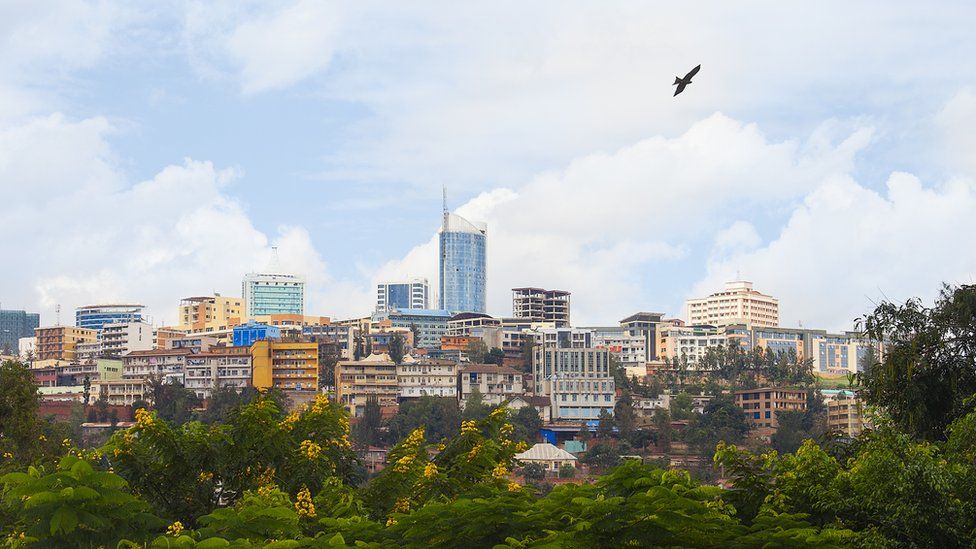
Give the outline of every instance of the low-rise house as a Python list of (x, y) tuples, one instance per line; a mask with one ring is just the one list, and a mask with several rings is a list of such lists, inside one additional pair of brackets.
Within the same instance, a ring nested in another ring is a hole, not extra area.
[(547, 472), (554, 473), (558, 473), (561, 466), (566, 465), (577, 466), (578, 459), (574, 455), (551, 444), (547, 443), (538, 443), (528, 450), (514, 456), (517, 461), (524, 465), (533, 463), (542, 465)]

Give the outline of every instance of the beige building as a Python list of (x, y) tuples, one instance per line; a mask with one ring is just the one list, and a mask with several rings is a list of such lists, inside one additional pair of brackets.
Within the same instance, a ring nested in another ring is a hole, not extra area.
[(387, 354), (373, 354), (359, 361), (339, 361), (335, 367), (336, 385), (336, 400), (349, 411), (350, 415), (357, 417), (362, 416), (368, 397), (376, 397), (380, 407), (397, 405), (399, 394), (397, 371), (397, 366)]
[(424, 396), (448, 397), (457, 398), (457, 375), (458, 367), (455, 362), (447, 360), (417, 360), (407, 354), (402, 362), (396, 368), (400, 399), (417, 398)]
[(176, 383), (185, 384), (184, 376), (187, 357), (194, 353), (189, 349), (159, 349), (146, 351), (133, 351), (122, 358), (123, 366), (123, 378), (129, 380), (145, 380), (151, 377), (160, 377), (167, 383)]
[(807, 396), (805, 391), (800, 389), (766, 387), (757, 389), (739, 391), (735, 392), (735, 402), (744, 412), (746, 421), (754, 428), (778, 428), (777, 412), (786, 411), (804, 411), (807, 407)]
[(745, 281), (727, 282), (724, 290), (712, 294), (704, 298), (688, 300), (686, 304), (688, 324), (722, 326), (730, 324), (750, 324), (757, 327), (775, 327), (779, 325), (778, 299), (754, 290), (751, 282)]
[(485, 404), (496, 406), (512, 398), (523, 394), (523, 377), (521, 372), (509, 367), (490, 364), (467, 364), (460, 369), (458, 386), (461, 392), (459, 396), (465, 402), (476, 388), (479, 391)]
[(538, 443), (528, 450), (514, 456), (517, 461), (523, 465), (533, 463), (541, 465), (550, 474), (556, 474), (563, 465), (577, 466), (577, 458), (568, 452), (553, 445), (548, 443)]
[(852, 391), (841, 390), (835, 395), (825, 399), (828, 413), (827, 420), (827, 426), (829, 431), (842, 433), (850, 437), (855, 437), (859, 435), (865, 430), (873, 426), (865, 411), (863, 404)]
[(242, 323), (244, 318), (244, 299), (236, 297), (226, 297), (218, 296), (204, 296), (184, 298), (180, 303), (178, 310), (179, 330), (187, 332), (201, 332), (225, 330)]
[(186, 358), (186, 367), (185, 384), (186, 388), (194, 391), (200, 399), (210, 399), (214, 388), (232, 388), (238, 391), (252, 384), (252, 358), (249, 347), (215, 347), (208, 351), (194, 354)]
[(77, 353), (79, 344), (96, 342), (97, 334), (96, 330), (67, 326), (35, 328), (36, 345), (35, 352), (35, 363), (47, 361), (59, 361), (72, 362), (78, 359)]

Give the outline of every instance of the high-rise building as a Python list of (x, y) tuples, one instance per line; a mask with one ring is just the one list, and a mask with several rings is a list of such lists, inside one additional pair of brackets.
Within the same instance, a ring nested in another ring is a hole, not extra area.
[(23, 310), (0, 310), (0, 354), (7, 355), (14, 355), (18, 354), (20, 338), (30, 337), (34, 336), (34, 330), (39, 327), (39, 314), (35, 313), (28, 313)]
[(249, 319), (260, 315), (283, 314), (291, 314), (304, 315), (305, 301), (305, 279), (299, 275), (271, 273), (247, 273), (244, 278), (242, 283), (245, 314)]
[(101, 356), (110, 357), (120, 357), (133, 351), (153, 350), (154, 331), (151, 325), (144, 322), (118, 322), (104, 325), (101, 332), (100, 346)]
[(244, 321), (244, 299), (237, 297), (225, 297), (217, 295), (214, 296), (202, 296), (183, 298), (180, 303), (177, 316), (179, 328), (185, 331), (201, 332), (211, 330), (225, 330)]
[(722, 326), (730, 324), (750, 324), (760, 327), (777, 327), (779, 323), (778, 299), (754, 290), (751, 282), (745, 281), (727, 282), (724, 290), (699, 299), (691, 299), (687, 301), (688, 324)]
[(97, 304), (77, 307), (75, 317), (75, 327), (89, 329), (101, 332), (104, 325), (114, 323), (141, 322), (149, 320), (145, 315), (145, 307), (140, 304)]
[(453, 312), (486, 312), (486, 244), (487, 226), (483, 223), (472, 222), (448, 211), (445, 204), (442, 229), (439, 236), (439, 272), (440, 276), (439, 295), (439, 308)]
[(570, 292), (559, 290), (547, 290), (539, 288), (525, 287), (513, 289), (513, 317), (520, 319), (525, 319), (537, 322), (551, 322), (557, 327), (566, 327), (570, 325)]
[(377, 297), (376, 312), (383, 312), (397, 309), (401, 310), (408, 309), (427, 309), (429, 305), (429, 284), (427, 278), (415, 278), (402, 282), (386, 282), (377, 284)]

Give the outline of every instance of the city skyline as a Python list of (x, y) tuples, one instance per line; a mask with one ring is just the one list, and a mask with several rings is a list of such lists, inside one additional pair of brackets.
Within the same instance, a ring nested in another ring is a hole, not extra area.
[[(57, 304), (64, 312), (89, 303), (142, 302), (158, 324), (176, 324), (174, 304), (186, 296), (237, 293), (242, 274), (265, 268), (278, 246), (281, 268), (307, 278), (306, 312), (339, 318), (371, 312), (378, 281), (437, 276), (437, 232), (441, 185), (450, 187), (452, 212), (489, 224), (487, 312), (506, 314), (512, 288), (530, 286), (572, 291), (574, 324), (608, 324), (638, 310), (661, 310), (678, 317), (687, 299), (713, 292), (737, 273), (781, 301), (781, 325), (844, 329), (881, 299), (931, 298), (939, 282), (973, 283), (976, 250), (958, 244), (958, 235), (976, 232), (972, 124), (976, 119), (976, 60), (939, 57), (947, 43), (961, 51), (976, 46), (968, 25), (975, 7), (964, 3), (883, 11), (832, 2), (783, 14), (759, 4), (735, 9), (717, 4), (692, 36), (673, 32), (692, 23), (679, 9), (659, 6), (592, 6), (480, 4), (446, 9), (415, 5), (390, 16), (372, 8), (295, 1), (269, 7), (162, 4), (147, 10), (66, 0), (53, 9), (27, 3), (0, 8), (8, 53), (0, 65), (0, 182), (8, 228), (3, 254), (21, 261), (2, 276), (4, 308), (41, 312), (43, 324), (53, 324)], [(672, 74), (701, 62), (695, 85), (671, 101)], [(743, 76), (767, 73), (777, 66), (776, 81)], [(496, 29), (509, 29), (502, 48)]]

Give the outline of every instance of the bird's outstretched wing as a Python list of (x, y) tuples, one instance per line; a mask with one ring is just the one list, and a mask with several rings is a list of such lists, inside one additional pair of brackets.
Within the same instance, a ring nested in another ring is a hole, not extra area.
[(685, 81), (687, 81), (694, 77), (699, 71), (701, 67), (700, 63), (698, 66), (697, 66), (688, 73), (687, 74), (684, 78)]
[(682, 92), (685, 88), (687, 83), (683, 82), (679, 82), (681, 83), (678, 83), (674, 95), (675, 96)]

